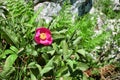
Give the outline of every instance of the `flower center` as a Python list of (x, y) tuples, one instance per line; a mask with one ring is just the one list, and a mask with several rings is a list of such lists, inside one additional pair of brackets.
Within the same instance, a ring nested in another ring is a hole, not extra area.
[(46, 38), (46, 34), (45, 33), (41, 33), (40, 35), (40, 39), (45, 40)]

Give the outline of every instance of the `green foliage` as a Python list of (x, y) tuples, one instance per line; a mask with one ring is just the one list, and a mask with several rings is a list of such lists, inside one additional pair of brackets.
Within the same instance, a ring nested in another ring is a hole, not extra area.
[(115, 18), (119, 19), (120, 15), (120, 13), (115, 11), (113, 11), (114, 5), (113, 6), (113, 1), (107, 0), (96, 0), (95, 7), (106, 15), (108, 19), (109, 17), (111, 19)]
[[(96, 26), (95, 27), (96, 23), (96, 18), (93, 19), (95, 20), (91, 20), (93, 16), (94, 15), (87, 15), (85, 16), (78, 21), (77, 23), (77, 20), (75, 24), (77, 25), (75, 26), (77, 31), (76, 30), (77, 35), (81, 37), (81, 40), (79, 37), (78, 41), (79, 39), (81, 46), (81, 48), (86, 48), (84, 49), (89, 50), (93, 49), (98, 45), (102, 45), (107, 38), (108, 36), (109, 38), (109, 32), (107, 32), (103, 31), (102, 34), (96, 35), (98, 36), (93, 37), (94, 35), (95, 34), (96, 34), (94, 30), (95, 30)], [(74, 30), (73, 28), (72, 30)]]
[[(71, 6), (69, 4), (65, 3), (62, 8), (62, 9), (59, 13), (59, 15), (54, 18), (56, 19), (54, 19), (49, 27), (51, 29), (61, 30), (64, 26), (64, 29), (74, 26), (70, 23), (72, 23), (72, 18), (71, 20), (72, 15), (71, 15), (69, 10), (71, 9), (69, 7)], [(66, 7), (66, 5), (67, 5), (67, 6)], [(64, 25), (63, 26), (63, 24), (64, 24)]]
[[(0, 55), (0, 59), (2, 59), (2, 58), (6, 58), (6, 60), (4, 66), (3, 66), (3, 71), (0, 73), (0, 75), (4, 79), (4, 78), (8, 78), (8, 77), (10, 74), (13, 73), (14, 70), (16, 69), (13, 66), (14, 63), (15, 63), (15, 60), (17, 59), (18, 56), (17, 56), (17, 52), (19, 51), (13, 46), (10, 47), (10, 49), (7, 50), (5, 50), (5, 52), (3, 54)], [(9, 55), (7, 58), (6, 58), (6, 55)], [(9, 54), (10, 54), (10, 55)]]
[[(83, 72), (89, 69), (90, 68), (94, 68), (103, 66), (105, 64), (103, 61), (103, 63), (99, 61), (101, 55), (99, 55), (100, 50), (96, 50), (96, 54), (93, 54), (93, 50), (98, 46), (102, 47), (107, 39), (111, 37), (109, 32), (105, 32), (105, 30), (102, 30), (102, 33), (95, 36), (96, 20), (96, 16), (95, 16), (88, 14), (82, 17), (77, 19), (75, 19), (74, 23), (72, 20), (72, 16), (69, 11), (69, 6), (71, 5), (64, 5), (59, 15), (55, 17), (55, 18), (51, 23), (46, 26), (45, 25), (44, 22), (37, 23), (36, 20), (37, 17), (42, 8), (36, 13), (34, 13), (32, 0), (30, 2), (26, 3), (22, 0), (6, 0), (7, 2), (6, 6), (8, 10), (8, 14), (6, 15), (6, 19), (1, 18), (2, 20), (0, 23), (1, 24), (0, 31), (0, 59), (1, 67), (3, 68), (0, 74), (0, 79), (13, 80), (37, 80), (46, 79), (50, 78), (54, 80), (64, 79), (71, 80), (95, 80), (92, 78), (87, 78), (85, 74)], [(49, 46), (37, 45), (34, 41), (35, 29), (40, 25), (44, 26), (50, 29), (52, 34), (53, 39), (53, 43)], [(113, 40), (118, 39), (118, 43), (119, 45), (120, 36), (116, 35)], [(92, 72), (96, 74), (98, 73), (96, 72)]]

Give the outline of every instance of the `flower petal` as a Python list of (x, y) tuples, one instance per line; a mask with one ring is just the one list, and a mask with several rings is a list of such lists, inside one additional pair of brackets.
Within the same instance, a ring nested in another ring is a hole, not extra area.
[[(52, 44), (53, 39), (52, 39), (50, 30), (46, 28), (42, 27), (38, 28), (37, 27), (36, 32), (34, 38), (34, 39), (37, 44), (50, 45)], [(41, 39), (40, 36), (41, 33), (45, 33), (46, 35), (46, 39), (44, 40)]]
[(40, 40), (40, 43), (44, 45), (51, 45), (52, 41), (45, 40), (45, 41)]
[(47, 33), (51, 34), (50, 30), (44, 27), (39, 27), (41, 28), (37, 28), (36, 31), (36, 32), (40, 31), (40, 33)]

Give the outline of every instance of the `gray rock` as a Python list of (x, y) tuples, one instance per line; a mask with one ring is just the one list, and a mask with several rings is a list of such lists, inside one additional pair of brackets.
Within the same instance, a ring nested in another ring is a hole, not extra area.
[(66, 0), (33, 0), (34, 4), (38, 4), (39, 3), (48, 1), (49, 2), (61, 3), (62, 2)]
[(61, 9), (61, 8), (60, 4), (52, 2), (42, 2), (44, 3), (40, 3), (35, 6), (34, 7), (34, 11), (37, 12), (42, 6), (43, 8), (43, 9), (40, 13), (37, 19), (38, 22), (40, 19), (44, 19), (46, 22), (47, 23), (51, 22), (51, 21), (53, 18), (53, 16), (57, 16), (59, 12)]
[[(37, 12), (43, 5), (43, 9), (39, 15), (37, 19), (38, 22), (40, 19), (44, 19), (46, 22), (47, 23), (51, 22), (51, 21), (53, 18), (53, 16), (57, 16), (62, 7), (59, 5), (65, 1), (66, 0), (34, 0), (34, 4), (35, 4), (42, 1), (42, 3), (40, 3), (34, 6), (34, 11)], [(92, 0), (77, 0), (73, 1), (75, 0), (70, 0), (72, 5), (71, 9), (70, 10), (70, 11), (73, 15), (73, 21), (74, 19), (74, 15), (76, 15), (76, 14), (80, 16), (81, 16), (89, 12), (92, 6)]]
[(113, 10), (116, 11), (120, 11), (120, 0), (116, 0), (112, 1), (115, 3), (113, 3), (114, 7)]
[(78, 13), (79, 16), (81, 16), (89, 12), (92, 7), (92, 2), (93, 4), (92, 0), (70, 0), (72, 5), (73, 5), (72, 8), (72, 12), (74, 13)]
[(71, 13), (74, 14), (78, 13), (78, 7), (82, 5), (83, 2), (85, 2), (85, 0), (78, 0), (74, 2), (75, 1), (71, 0), (72, 5), (73, 4), (71, 8)]

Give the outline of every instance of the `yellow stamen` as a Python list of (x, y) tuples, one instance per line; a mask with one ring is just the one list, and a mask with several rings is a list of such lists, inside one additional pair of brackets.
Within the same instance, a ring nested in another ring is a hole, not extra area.
[(46, 34), (45, 33), (41, 33), (40, 35), (40, 39), (45, 40), (46, 38)]

